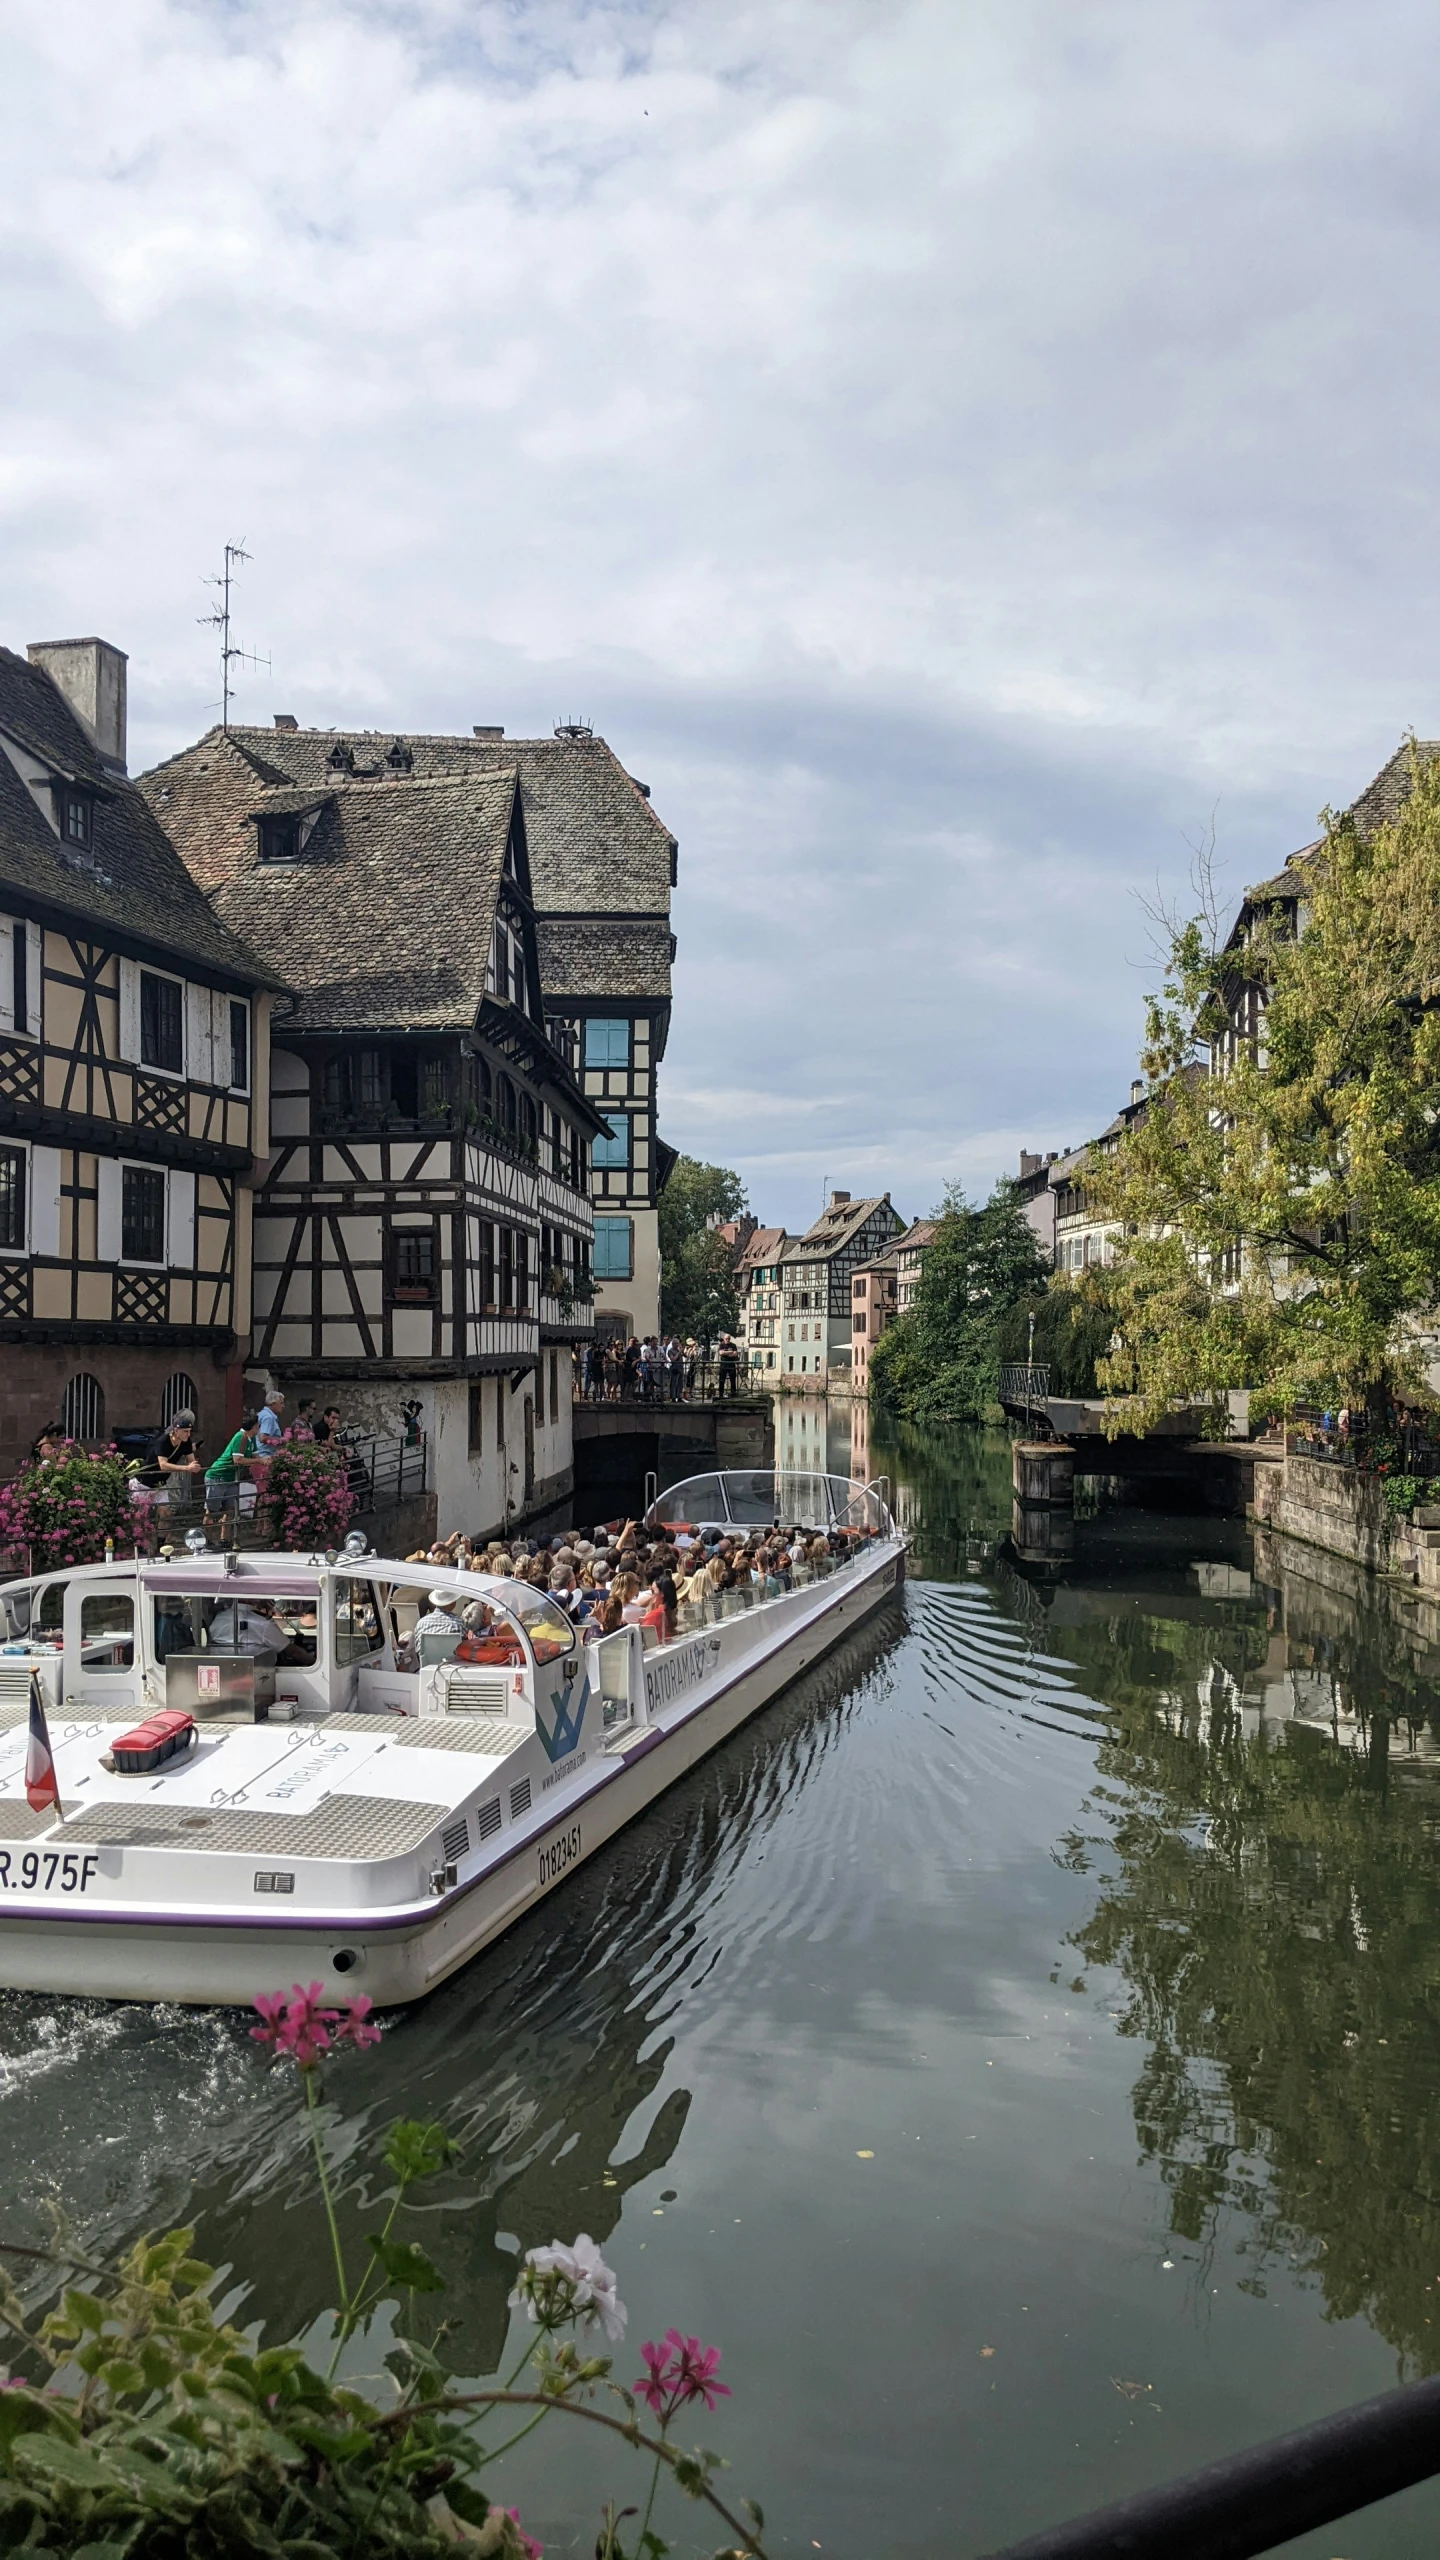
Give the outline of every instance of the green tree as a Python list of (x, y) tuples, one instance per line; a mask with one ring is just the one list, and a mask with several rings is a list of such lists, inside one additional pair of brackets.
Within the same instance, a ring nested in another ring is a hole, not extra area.
[(1074, 1288), (1059, 1280), (1040, 1294), (1018, 1299), (1000, 1321), (997, 1338), (1001, 1364), (1033, 1362), (1049, 1369), (1049, 1393), (1060, 1396), (1094, 1396), (1097, 1392), (1097, 1363), (1107, 1355), (1114, 1326), (1107, 1306), (1082, 1298)]
[[(1289, 911), (1259, 901), (1248, 910), (1243, 944), (1221, 948), (1201, 917), (1173, 932), (1163, 989), (1149, 1004), (1144, 1063), (1153, 1105), (1110, 1157), (1097, 1157), (1084, 1176), (1092, 1204), (1124, 1230), (1116, 1265), (1076, 1284), (1111, 1313), (1118, 1340), (1099, 1370), (1117, 1428), (1143, 1427), (1171, 1405), (1237, 1388), (1261, 1389), (1278, 1407), (1339, 1394), (1354, 1402), (1420, 1386), (1407, 1318), (1433, 1307), (1440, 1292), (1440, 764), (1425, 768), (1412, 752), (1409, 795), (1394, 820), (1365, 834), (1351, 815), (1326, 817), (1323, 842), (1294, 875), (1300, 895)], [(1265, 1009), (1252, 1037), (1231, 1040), (1232, 1006), (1245, 983), (1261, 988)], [(1219, 1073), (1203, 1073), (1204, 1054), (1213, 1040)]]
[(665, 1332), (709, 1341), (738, 1322), (738, 1302), (730, 1251), (710, 1221), (742, 1219), (749, 1208), (743, 1182), (734, 1171), (681, 1154), (677, 1159), (659, 1199), (658, 1219), (661, 1266), (661, 1323)]
[(1001, 1357), (1001, 1325), (1013, 1307), (1042, 1290), (1047, 1272), (1012, 1185), (1002, 1180), (983, 1207), (970, 1207), (958, 1185), (947, 1189), (933, 1239), (924, 1257), (913, 1306), (882, 1336), (870, 1358), (872, 1395), (882, 1407), (914, 1422), (981, 1417), (995, 1401)]

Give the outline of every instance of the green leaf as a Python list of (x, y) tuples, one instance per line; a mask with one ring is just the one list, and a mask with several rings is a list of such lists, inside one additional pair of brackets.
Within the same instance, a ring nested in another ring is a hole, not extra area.
[(415, 2242), (398, 2241), (377, 2234), (366, 2236), (373, 2258), (387, 2279), (410, 2290), (429, 2293), (444, 2289), (444, 2279), (423, 2249)]
[(385, 2165), (392, 2175), (406, 2183), (436, 2175), (458, 2155), (458, 2147), (440, 2123), (401, 2119), (392, 2124), (386, 2139), (383, 2155)]
[(108, 2314), (106, 2305), (93, 2295), (68, 2287), (62, 2296), (62, 2307), (65, 2318), (77, 2333), (98, 2332), (103, 2328)]
[(97, 2492), (122, 2486), (119, 2476), (84, 2445), (52, 2432), (31, 2432), (17, 2437), (13, 2447), (14, 2457), (28, 2468), (60, 2480), (67, 2485)]

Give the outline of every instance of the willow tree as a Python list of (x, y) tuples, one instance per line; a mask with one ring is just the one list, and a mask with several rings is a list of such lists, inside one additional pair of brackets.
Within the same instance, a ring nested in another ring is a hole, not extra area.
[(1078, 1284), (1106, 1305), (1116, 1328), (1110, 1355), (1096, 1367), (1117, 1429), (1145, 1424), (1173, 1404), (1249, 1387), (1283, 1410), (1301, 1401), (1418, 1390), (1422, 1382), (1417, 1336), (1440, 1299), (1440, 762), (1424, 763), (1411, 745), (1407, 796), (1394, 818), (1366, 832), (1351, 814), (1326, 817), (1322, 841), (1246, 904), (1239, 927), (1222, 948), (1198, 918), (1172, 931), (1163, 989), (1149, 1004), (1144, 1062), (1150, 1106), (1112, 1154), (1086, 1167), (1086, 1193), (1120, 1231), (1115, 1263)]

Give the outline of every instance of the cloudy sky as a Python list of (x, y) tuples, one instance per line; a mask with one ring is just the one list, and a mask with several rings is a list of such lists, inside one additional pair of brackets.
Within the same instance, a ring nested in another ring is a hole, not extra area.
[(661, 1125), (674, 1143), (740, 1167), (762, 1216), (803, 1224), (829, 1181), (926, 1208), (951, 1176), (983, 1190), (1023, 1146), (1079, 1142), (1126, 1094), (1147, 970), (1139, 889), (1185, 890), (1189, 841), (1213, 826), (1232, 890), (1311, 836), (1319, 807), (1351, 797), (1408, 728), (1440, 730), (1437, 610), (1437, 22), (1411, 0), (516, 0), (6, 0), (0, 127), (0, 497), (5, 641), (98, 630), (130, 650), (132, 768), (172, 751), (210, 722), (218, 691), (202, 581), (228, 535), (248, 538), (239, 631), (274, 663), (242, 680), (241, 716), (530, 734), (585, 716), (650, 785), (681, 846), (680, 951)]

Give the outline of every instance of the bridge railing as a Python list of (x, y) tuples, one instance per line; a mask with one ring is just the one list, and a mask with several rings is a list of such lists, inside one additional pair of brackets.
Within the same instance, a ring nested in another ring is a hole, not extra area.
[(1004, 1405), (1013, 1407), (1044, 1403), (1050, 1392), (1050, 1370), (1048, 1365), (1016, 1363), (1003, 1365), (999, 1374), (999, 1400)]

